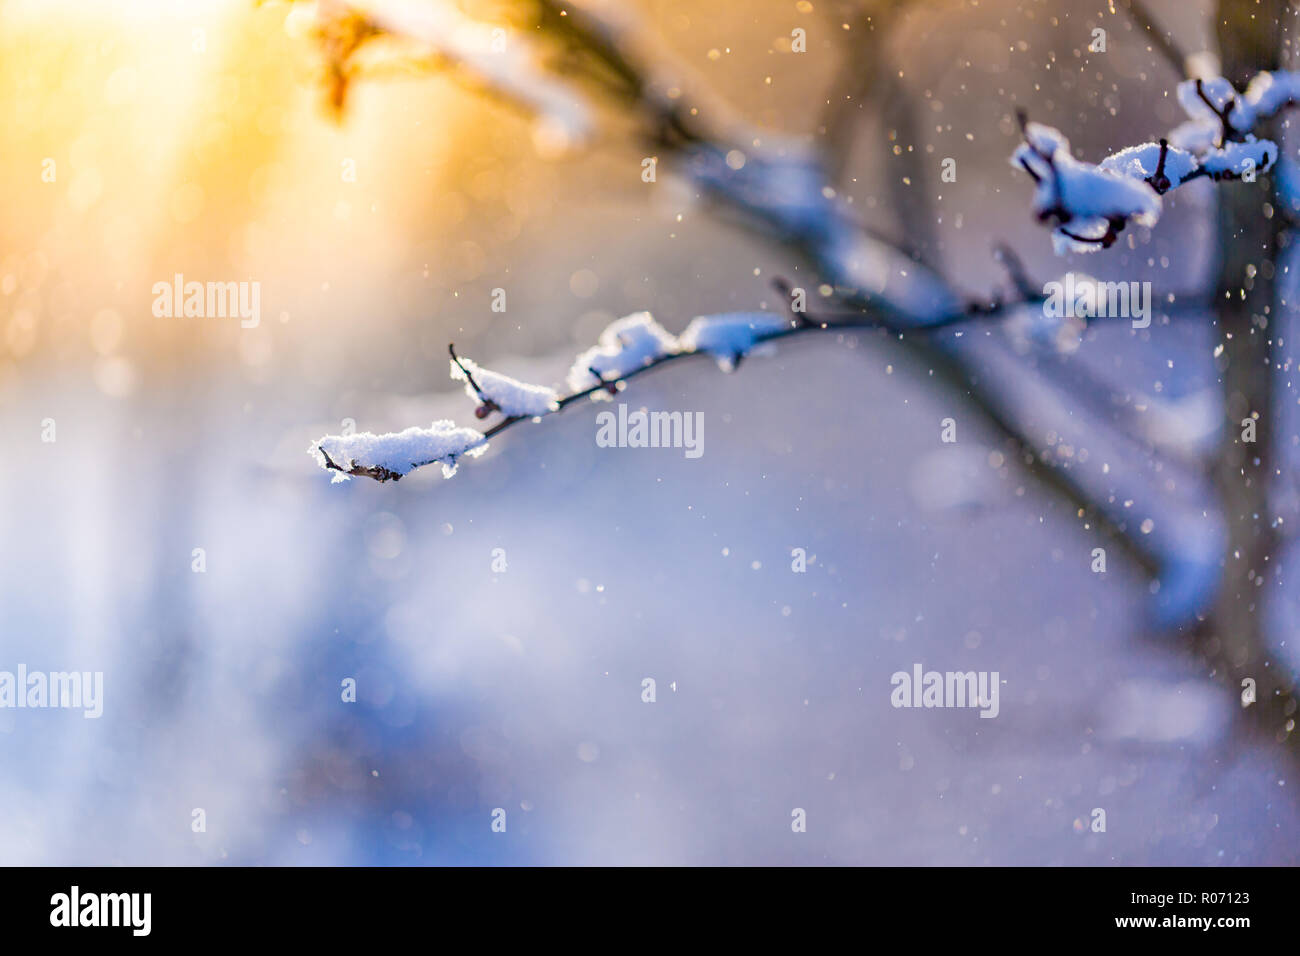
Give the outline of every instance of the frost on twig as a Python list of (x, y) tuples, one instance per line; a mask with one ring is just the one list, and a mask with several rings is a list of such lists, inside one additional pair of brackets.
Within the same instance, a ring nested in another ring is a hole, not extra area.
[(1258, 73), (1241, 96), (1224, 77), (1184, 81), (1177, 87), (1178, 100), (1190, 118), (1158, 143), (1148, 143), (1122, 150), (1093, 165), (1072, 157), (1067, 139), (1056, 129), (1021, 119), (1024, 142), (1013, 154), (1011, 163), (1027, 172), (1036, 184), (1033, 209), (1039, 220), (1054, 224), (1053, 239), (1056, 252), (1087, 252), (1110, 247), (1130, 220), (1144, 226), (1154, 225), (1162, 212), (1161, 195), (1196, 178), (1252, 181), (1255, 175), (1269, 171), (1279, 158), (1276, 143), (1256, 137), (1251, 131), (1259, 123), (1300, 100), (1300, 73)]
[(486, 450), (487, 443), (484, 435), (476, 430), (459, 426), (449, 420), (437, 420), (430, 428), (410, 427), (399, 433), (374, 434), (367, 432), (348, 435), (328, 435), (313, 443), (308, 450), (322, 467), (336, 472), (334, 481), (342, 481), (354, 476), (370, 477), (380, 481), (397, 480), (416, 468), (436, 462), (441, 462), (444, 478), (454, 475), (460, 458), (467, 455), (475, 458)]
[(522, 382), (503, 374), (482, 368), (471, 360), (457, 355), (453, 346), (449, 346), (451, 376), (453, 380), (464, 381), (466, 394), (480, 403), (475, 411), (476, 417), (485, 418), (495, 410), (512, 417), (539, 417), (559, 409), (557, 393), (553, 388)]
[[(599, 336), (598, 344), (578, 355), (575, 359), (567, 377), (567, 383), (574, 392), (581, 392), (619, 379), (661, 358), (678, 353), (681, 349), (679, 341), (659, 325), (648, 312), (638, 312), (611, 323)], [(594, 392), (592, 398), (608, 397), (608, 393)]]

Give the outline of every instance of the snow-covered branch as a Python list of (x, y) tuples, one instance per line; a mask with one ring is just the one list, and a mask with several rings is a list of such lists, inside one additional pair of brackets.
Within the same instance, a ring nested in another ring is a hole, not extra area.
[(517, 417), (538, 417), (559, 409), (556, 391), (552, 388), (525, 383), (499, 373), (479, 367), (474, 361), (456, 355), (454, 344), (449, 346), (452, 379), (466, 382), (465, 394), (481, 403), (475, 410), (476, 417), (483, 419), (495, 412)]
[[(451, 379), (465, 383), (465, 394), (476, 403), (475, 416), (483, 420), (495, 414), (501, 417), (483, 432), (456, 426), (450, 421), (436, 421), (431, 429), (409, 428), (400, 433), (328, 435), (312, 443), (308, 450), (321, 467), (335, 472), (336, 482), (354, 476), (396, 481), (418, 467), (439, 462), (446, 478), (454, 474), (460, 457), (482, 454), (488, 440), (514, 424), (559, 412), (585, 398), (605, 401), (626, 387), (627, 380), (670, 362), (695, 356), (711, 356), (723, 371), (733, 371), (744, 358), (781, 339), (801, 334), (878, 327), (902, 334), (915, 329), (897, 324), (888, 313), (866, 311), (835, 316), (804, 313), (737, 312), (695, 317), (679, 336), (666, 331), (648, 312), (633, 313), (610, 324), (601, 334), (596, 345), (575, 357), (565, 381), (570, 391), (561, 398), (554, 388), (522, 382), (484, 367), (449, 348)], [(1000, 317), (1039, 303), (1041, 299), (996, 302), (984, 307), (965, 307), (934, 317), (921, 331), (936, 332), (963, 323)]]
[(460, 457), (481, 455), (487, 448), (486, 437), (475, 430), (458, 426), (450, 420), (438, 420), (430, 428), (410, 427), (401, 432), (376, 435), (369, 432), (327, 436), (314, 443), (310, 450), (322, 467), (336, 471), (335, 481), (345, 480), (350, 476), (366, 476), (381, 481), (396, 480), (416, 468), (436, 462), (442, 463), (445, 478), (455, 474)]
[(1067, 138), (1057, 129), (1029, 121), (1020, 113), (1024, 143), (1015, 150), (1010, 161), (1031, 177), (1036, 185), (1032, 207), (1039, 220), (1053, 224), (1053, 243), (1057, 253), (1094, 251), (1111, 247), (1129, 221), (1152, 227), (1162, 214), (1162, 195), (1194, 179), (1254, 181), (1256, 176), (1270, 171), (1279, 157), (1277, 144), (1252, 132), (1263, 122), (1300, 100), (1300, 73), (1276, 71), (1257, 74), (1241, 95), (1223, 77), (1183, 81), (1177, 88), (1178, 99), (1189, 119), (1159, 141), (1133, 146), (1109, 156), (1096, 165), (1074, 158)]

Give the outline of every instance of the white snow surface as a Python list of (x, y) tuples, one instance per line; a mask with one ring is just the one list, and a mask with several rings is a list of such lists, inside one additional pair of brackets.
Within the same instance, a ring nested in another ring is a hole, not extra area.
[(1025, 132), (1025, 137), (1029, 145), (1034, 151), (1044, 155), (1051, 156), (1060, 151), (1070, 153), (1070, 144), (1068, 139), (1060, 130), (1040, 123), (1032, 122), (1027, 124)]
[(1168, 138), (1172, 145), (1196, 155), (1201, 155), (1214, 148), (1221, 134), (1221, 125), (1216, 121), (1190, 120), (1172, 129)]
[[(363, 432), (350, 435), (328, 435), (314, 443), (308, 450), (322, 468), (328, 467), (322, 451), (337, 465), (345, 469), (356, 467), (378, 467), (402, 476), (419, 466), (437, 461), (441, 463), (444, 477), (454, 476), (460, 456), (478, 456), (486, 450), (487, 442), (483, 434), (473, 429), (456, 425), (452, 420), (437, 420), (429, 428), (411, 427), (397, 433), (378, 434)], [(335, 472), (335, 481), (347, 480), (349, 476), (342, 472)]]
[(1059, 153), (1055, 159), (1058, 180), (1045, 179), (1039, 188), (1038, 203), (1045, 209), (1054, 197), (1073, 215), (1080, 218), (1118, 216), (1133, 219), (1141, 225), (1154, 225), (1161, 212), (1161, 198), (1144, 183)]
[(1240, 130), (1250, 129), (1260, 120), (1271, 116), (1300, 98), (1300, 73), (1285, 71), (1266, 72), (1258, 73), (1248, 84), (1245, 92), (1239, 99), (1230, 115), (1233, 124)]
[[(1161, 146), (1157, 143), (1151, 142), (1127, 148), (1109, 156), (1099, 164), (1099, 168), (1138, 180), (1145, 180), (1155, 175), (1159, 165)], [(1167, 150), (1163, 172), (1170, 182), (1172, 188), (1179, 185), (1195, 172), (1197, 164), (1193, 154), (1171, 145)]]
[(731, 371), (737, 359), (746, 355), (764, 338), (792, 328), (791, 320), (783, 316), (767, 313), (740, 312), (695, 317), (679, 338), (682, 351), (707, 353), (713, 356), (724, 370)]
[(1249, 171), (1260, 174), (1270, 168), (1277, 158), (1277, 145), (1268, 140), (1257, 140), (1252, 136), (1245, 142), (1227, 142), (1223, 147), (1210, 150), (1201, 160), (1202, 166), (1211, 173), (1218, 176), (1227, 175), (1237, 177), (1243, 176)]
[[(579, 392), (600, 384), (590, 369), (596, 369), (606, 381), (614, 381), (660, 358), (676, 353), (681, 350), (678, 340), (659, 325), (649, 313), (642, 311), (616, 320), (603, 330), (596, 345), (576, 357), (567, 377), (567, 382), (572, 391)], [(606, 396), (598, 392), (592, 396), (598, 399)]]
[[(1060, 255), (1071, 253), (1094, 253), (1102, 248), (1100, 244), (1076, 240), (1059, 228), (1052, 230), (1051, 239), (1055, 254)], [(1101, 239), (1109, 228), (1106, 220), (1097, 218), (1075, 220), (1069, 224), (1069, 232), (1083, 238)]]
[[(483, 368), (468, 358), (460, 356), (459, 361), (474, 379), (484, 397), (496, 404), (503, 414), (510, 416), (537, 417), (558, 410), (558, 395), (553, 388), (523, 382), (506, 375)], [(450, 373), (453, 380), (465, 382), (465, 394), (476, 401), (479, 397), (465, 372), (455, 360), (450, 360)]]
[[(1284, 71), (1258, 73), (1250, 82), (1244, 93), (1238, 94), (1227, 80), (1220, 76), (1202, 81), (1202, 91), (1220, 112), (1226, 109), (1230, 124), (1238, 133), (1247, 133), (1259, 123), (1300, 99), (1300, 73)], [(1222, 131), (1222, 121), (1197, 92), (1195, 80), (1188, 80), (1178, 84), (1177, 97), (1191, 121), (1175, 131), (1179, 144), (1197, 153), (1213, 147)]]

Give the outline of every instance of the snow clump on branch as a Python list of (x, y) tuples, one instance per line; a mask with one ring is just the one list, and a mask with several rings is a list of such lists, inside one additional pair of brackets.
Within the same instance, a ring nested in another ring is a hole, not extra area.
[(1039, 220), (1054, 223), (1053, 242), (1058, 254), (1110, 248), (1129, 220), (1145, 226), (1154, 225), (1161, 213), (1161, 195), (1196, 178), (1253, 181), (1255, 175), (1269, 171), (1278, 161), (1278, 148), (1272, 141), (1257, 138), (1251, 131), (1259, 122), (1300, 101), (1300, 73), (1275, 72), (1257, 74), (1242, 95), (1223, 77), (1185, 81), (1177, 86), (1177, 98), (1190, 119), (1172, 131), (1167, 139), (1124, 149), (1093, 165), (1073, 158), (1066, 137), (1058, 130), (1020, 118), (1025, 142), (1013, 152), (1011, 163), (1027, 172), (1036, 184), (1033, 209)]
[(451, 350), (450, 374), (453, 380), (466, 382), (465, 391), (468, 396), (481, 402), (475, 413), (481, 419), (496, 410), (509, 417), (539, 417), (559, 409), (558, 396), (553, 388), (523, 382), (500, 373), (483, 368), (468, 358), (458, 356)]
[(324, 436), (308, 449), (321, 467), (337, 471), (334, 482), (346, 480), (353, 475), (372, 477), (380, 481), (397, 480), (415, 468), (435, 462), (441, 462), (444, 477), (450, 477), (456, 473), (459, 458), (463, 456), (477, 457), (487, 449), (486, 437), (476, 430), (459, 426), (449, 420), (437, 420), (430, 428), (410, 427), (399, 433), (374, 434), (369, 432)]
[[(682, 351), (678, 340), (659, 325), (648, 312), (638, 312), (613, 322), (601, 332), (597, 345), (577, 355), (567, 377), (567, 383), (574, 392), (580, 392), (605, 384), (609, 385), (629, 374), (657, 360)], [(593, 394), (593, 398), (609, 397), (598, 392)]]
[(793, 327), (789, 318), (768, 313), (726, 313), (713, 316), (702, 316), (694, 318), (679, 338), (682, 351), (707, 353), (714, 357), (723, 371), (730, 371), (764, 339), (789, 330)]

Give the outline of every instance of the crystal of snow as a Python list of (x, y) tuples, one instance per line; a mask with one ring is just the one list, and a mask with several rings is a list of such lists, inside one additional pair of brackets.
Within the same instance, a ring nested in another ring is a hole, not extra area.
[(491, 401), (507, 416), (536, 417), (558, 410), (558, 396), (553, 388), (522, 382), (500, 373), (485, 369), (469, 359), (460, 356), (458, 365), (453, 359), (450, 363), (451, 379), (466, 382), (465, 391), (468, 396), (476, 400), (480, 398), (461, 365), (471, 374), (483, 397)]
[(1252, 136), (1245, 142), (1226, 142), (1222, 148), (1212, 149), (1201, 160), (1201, 164), (1211, 175), (1240, 177), (1249, 172), (1261, 173), (1270, 168), (1277, 158), (1277, 145), (1268, 140), (1257, 140)]
[[(1159, 167), (1162, 148), (1158, 143), (1148, 143), (1127, 148), (1106, 158), (1099, 164), (1099, 168), (1139, 180), (1147, 180), (1154, 176)], [(1196, 171), (1197, 165), (1195, 159), (1189, 152), (1171, 146), (1166, 150), (1163, 173), (1172, 188), (1184, 182)]]
[(495, 39), (496, 28), (464, 16), (450, 3), (431, 4), (415, 0), (351, 0), (350, 6), (362, 12), (372, 24), (391, 35), (408, 38), (428, 47), (442, 59), (461, 66), (489, 89), (525, 107), (538, 116), (546, 128), (565, 144), (579, 143), (587, 138), (593, 126), (591, 111), (587, 103), (568, 86), (554, 79), (536, 65), (532, 44), (527, 36), (518, 33), (511, 35), (503, 48)]
[(738, 358), (745, 356), (763, 339), (790, 329), (791, 321), (784, 317), (767, 313), (724, 313), (711, 316), (702, 316), (694, 318), (679, 338), (681, 350), (687, 352), (705, 352), (713, 356), (724, 371), (730, 371)]
[[(603, 330), (596, 345), (577, 356), (567, 376), (568, 386), (576, 392), (584, 391), (600, 384), (590, 370), (595, 369), (606, 382), (615, 381), (656, 360), (681, 351), (677, 339), (661, 327), (648, 312), (638, 312), (617, 320)], [(607, 397), (598, 392), (593, 394), (593, 398), (601, 399)]]
[[(442, 463), (444, 477), (450, 477), (455, 473), (458, 459), (463, 455), (476, 456), (486, 451), (487, 443), (483, 434), (473, 429), (460, 426), (449, 420), (437, 420), (430, 428), (410, 427), (399, 433), (374, 434), (366, 432), (349, 435), (328, 435), (314, 443), (309, 451), (321, 467), (328, 468), (325, 456), (345, 472), (358, 468), (382, 469), (395, 477), (399, 477), (418, 467), (437, 461)], [(334, 481), (346, 480), (348, 476), (342, 472), (336, 472)]]

